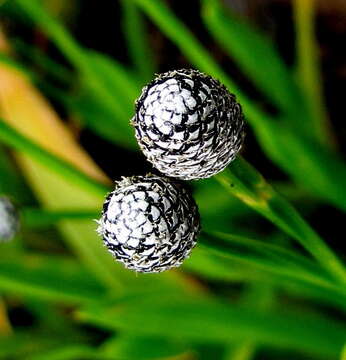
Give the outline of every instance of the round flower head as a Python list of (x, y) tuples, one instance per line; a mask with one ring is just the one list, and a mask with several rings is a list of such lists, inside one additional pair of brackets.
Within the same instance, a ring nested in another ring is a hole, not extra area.
[(0, 241), (8, 241), (12, 239), (15, 235), (18, 230), (19, 222), (18, 215), (13, 205), (7, 197), (0, 196)]
[(189, 256), (190, 252), (195, 245), (200, 226), (198, 210), (193, 198), (185, 187), (167, 178), (151, 175), (126, 178), (116, 184), (115, 190), (108, 195), (105, 201), (101, 218), (99, 222), (98, 232), (103, 237), (104, 243), (117, 260), (123, 263), (125, 267), (140, 272), (152, 273), (159, 272), (178, 266)]
[(217, 80), (196, 70), (183, 70), (165, 72), (158, 76), (142, 90), (142, 94), (136, 102), (136, 114), (132, 121), (135, 131), (137, 140), (145, 156), (159, 171), (168, 176), (186, 180), (204, 178), (209, 177), (223, 170), (235, 157), (242, 145), (244, 134), (243, 116), (241, 107), (234, 96)]

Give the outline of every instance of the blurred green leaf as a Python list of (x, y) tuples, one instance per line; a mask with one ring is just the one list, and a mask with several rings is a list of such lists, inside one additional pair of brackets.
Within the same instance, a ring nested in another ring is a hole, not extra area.
[(60, 342), (55, 338), (50, 336), (45, 333), (40, 333), (36, 331), (25, 332), (17, 329), (16, 333), (9, 336), (0, 336), (0, 360), (17, 359), (25, 359), (26, 357), (38, 352), (47, 350), (53, 346), (57, 346)]
[(121, 334), (113, 338), (112, 338), (102, 345), (102, 351), (99, 352), (103, 355), (107, 355), (111, 359), (125, 359), (147, 360), (162, 359), (160, 360), (169, 359), (179, 359), (179, 355), (185, 353), (190, 349), (182, 342), (166, 339), (168, 338), (138, 336), (130, 334)]
[(133, 64), (139, 77), (144, 83), (150, 80), (156, 71), (156, 67), (154, 57), (152, 51), (150, 51), (150, 46), (148, 36), (148, 29), (146, 29), (145, 22), (142, 15), (138, 10), (134, 2), (125, 0), (121, 0), (122, 12), (122, 24), (123, 34), (127, 42), (127, 48)]
[(244, 160), (238, 157), (227, 170), (215, 177), (225, 188), (229, 192), (263, 215), (295, 239), (321, 263), (325, 269), (344, 283), (346, 282), (346, 271), (344, 265), (327, 245), (290, 204), (277, 193), (251, 165)]
[(67, 210), (51, 211), (35, 208), (22, 208), (21, 211), (21, 219), (24, 226), (29, 227), (37, 228), (46, 226), (53, 225), (62, 220), (71, 220), (75, 219), (84, 220), (90, 220), (97, 219), (100, 215), (100, 211), (89, 211), (82, 209), (77, 209), (73, 210), (69, 209)]
[[(66, 65), (62, 65), (61, 63), (56, 61), (51, 58), (41, 49), (35, 46), (34, 44), (28, 43), (19, 38), (15, 38), (10, 40), (11, 45), (14, 49), (16, 54), (27, 63), (27, 62), (34, 68), (29, 72), (31, 73), (35, 71), (34, 79), (41, 74), (37, 74), (38, 70), (42, 70), (50, 75), (53, 79), (57, 80), (61, 83), (66, 84), (70, 84), (75, 76), (75, 75)], [(28, 67), (26, 63), (25, 69), (23, 66), (23, 71), (27, 71)]]
[(76, 303), (98, 301), (105, 297), (106, 293), (105, 289), (84, 269), (77, 263), (70, 259), (54, 256), (43, 256), (27, 255), (19, 256), (9, 258), (1, 257), (0, 262), (0, 286), (1, 290), (18, 295), (19, 294), (30, 297), (36, 297), (49, 300), (55, 302)]
[(222, 261), (225, 260), (209, 252), (205, 251), (202, 247), (198, 246), (193, 250), (193, 255), (189, 258), (183, 263), (182, 268), (190, 273), (198, 275), (198, 276), (209, 280), (227, 282), (233, 282), (248, 281), (249, 277), (246, 271), (235, 264), (231, 265), (229, 261)]
[(0, 139), (1, 141), (17, 150), (21, 151), (33, 158), (37, 160), (44, 165), (58, 174), (62, 175), (70, 181), (87, 190), (97, 195), (103, 196), (108, 192), (109, 188), (92, 179), (68, 163), (45, 150), (27, 138), (20, 134), (0, 119)]
[(111, 74), (105, 73), (105, 65), (108, 72), (110, 68), (110, 62), (106, 62), (105, 57), (100, 55), (96, 58), (95, 53), (87, 51), (80, 46), (70, 35), (60, 23), (46, 12), (44, 8), (35, 0), (29, 2), (21, 0), (15, 0), (15, 3), (35, 22), (39, 24), (42, 28), (50, 37), (55, 44), (79, 72), (85, 85), (91, 92), (97, 101), (109, 111), (113, 116), (109, 118), (117, 127), (117, 131), (114, 135), (119, 143), (124, 146), (129, 147), (133, 146), (134, 142), (133, 137), (129, 135), (131, 130), (128, 125), (129, 119), (129, 114), (126, 110), (126, 102), (124, 107), (123, 99), (124, 87), (121, 92), (113, 93), (109, 89), (110, 79), (117, 80), (115, 84), (123, 81), (126, 76), (120, 65), (116, 67), (113, 62)]
[(223, 244), (226, 248), (228, 247), (230, 254), (244, 254), (245, 257), (262, 259), (282, 266), (285, 268), (298, 270), (303, 272), (306, 271), (328, 277), (329, 281), (334, 281), (334, 279), (329, 277), (322, 269), (311, 260), (295, 251), (290, 250), (278, 245), (267, 242), (257, 240), (242, 236), (227, 233), (215, 232), (202, 232), (202, 238), (204, 238), (208, 247), (213, 247), (218, 248), (218, 246)]
[(45, 351), (39, 353), (25, 358), (25, 360), (47, 360), (45, 359), (54, 360), (79, 360), (83, 359), (94, 360), (113, 360), (110, 358), (102, 355), (98, 353), (98, 351), (90, 346), (86, 345), (77, 344), (65, 345), (61, 344), (61, 345), (55, 348)]
[[(131, 116), (134, 109), (134, 102), (140, 93), (141, 89), (141, 84), (135, 76), (121, 64), (103, 54), (93, 51), (87, 51), (90, 63), (93, 66), (94, 70), (104, 81), (105, 86), (107, 86), (109, 94), (113, 94), (114, 98), (121, 99), (122, 107), (126, 108), (127, 115)], [(129, 124), (127, 122), (127, 129)]]
[(29, 78), (34, 78), (37, 76), (32, 72), (30, 71), (21, 64), (13, 59), (13, 58), (6, 54), (0, 52), (0, 63), (6, 64), (7, 65), (19, 71)]
[(296, 59), (297, 73), (301, 87), (305, 94), (306, 101), (313, 116), (306, 119), (306, 126), (310, 128), (317, 140), (324, 145), (331, 145), (333, 141), (330, 125), (327, 119), (327, 114), (323, 98), (322, 81), (319, 65), (320, 50), (316, 40), (314, 32), (315, 18), (315, 7), (316, 5), (314, 0), (302, 1), (297, 0), (292, 2), (293, 17), (295, 30)]
[(16, 169), (8, 154), (6, 152), (4, 148), (0, 145), (0, 194), (4, 194), (10, 196), (13, 201), (15, 199), (15, 203), (19, 203), (23, 204), (33, 202), (33, 196), (29, 188), (25, 183), (19, 173), (18, 169)]
[[(166, 297), (162, 295), (155, 299), (144, 299), (138, 298), (108, 309), (94, 308), (87, 309), (79, 314), (81, 319), (95, 325), (115, 330), (124, 330), (140, 335), (158, 336), (174, 339), (183, 339), (198, 343), (227, 343), (235, 341), (253, 340), (260, 344), (276, 347), (284, 347), (299, 350), (307, 354), (323, 355), (333, 357), (339, 354), (345, 340), (346, 332), (345, 326), (333, 320), (317, 316), (309, 316), (299, 313), (288, 313), (260, 312), (201, 297), (197, 299), (188, 298)], [(328, 329), (328, 336), (325, 336), (325, 329)]]
[[(255, 241), (223, 234), (209, 236), (205, 234), (201, 236), (200, 243), (208, 252), (218, 255), (223, 258), (229, 258), (230, 262), (235, 261), (241, 264), (250, 266), (260, 271), (267, 273), (267, 276), (273, 277), (272, 281), (277, 282), (278, 280), (282, 282), (282, 288), (285, 288), (285, 283), (291, 282), (303, 287), (308, 294), (310, 288), (316, 297), (319, 293), (323, 293), (322, 299), (326, 300), (332, 304), (338, 306), (340, 302), (334, 302), (335, 296), (346, 304), (346, 290), (338, 284), (336, 284), (327, 276), (316, 267), (310, 264), (305, 265), (305, 259), (301, 260), (304, 265), (292, 264), (292, 260), (288, 260), (286, 252), (281, 250), (274, 250), (277, 246), (264, 246), (262, 250), (259, 246), (249, 245)], [(345, 309), (345, 306), (341, 306)]]
[(291, 129), (278, 122), (270, 121), (257, 122), (252, 124), (262, 147), (274, 162), (291, 176), (295, 180), (320, 198), (333, 204), (346, 212), (346, 166), (340, 156), (320, 145), (315, 141), (310, 138), (294, 134)]
[(215, 38), (226, 50), (234, 60), (238, 63), (244, 72), (267, 96), (272, 101), (282, 110), (295, 113), (298, 108), (301, 113), (304, 105), (304, 100), (301, 95), (300, 90), (295, 83), (292, 76), (271, 42), (263, 35), (257, 29), (253, 29), (250, 25), (239, 19), (227, 9), (220, 4), (219, 0), (203, 0), (202, 15), (203, 19), (209, 30)]

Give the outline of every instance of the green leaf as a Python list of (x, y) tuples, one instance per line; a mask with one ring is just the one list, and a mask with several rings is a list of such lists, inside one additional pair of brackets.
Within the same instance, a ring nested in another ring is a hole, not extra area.
[(227, 233), (215, 232), (202, 232), (202, 238), (207, 239), (206, 242), (209, 247), (217, 248), (219, 243), (229, 247), (230, 254), (244, 254), (245, 258), (247, 257), (251, 258), (252, 257), (267, 261), (270, 263), (279, 265), (285, 268), (298, 270), (303, 272), (304, 271), (324, 276), (330, 281), (334, 281), (334, 279), (329, 277), (322, 269), (311, 260), (295, 251), (290, 250), (278, 245), (267, 242), (257, 240), (242, 236)]
[(35, 297), (48, 300), (55, 302), (72, 303), (84, 303), (94, 301), (98, 301), (105, 297), (106, 293), (105, 289), (84, 269), (75, 261), (65, 258), (53, 256), (48, 257), (31, 255), (19, 256), (17, 256), (9, 259), (3, 256), (0, 259), (0, 289), (8, 293), (19, 294), (30, 297)]
[(281, 282), (280, 288), (286, 289), (286, 284), (294, 284), (308, 294), (310, 289), (314, 297), (319, 297), (331, 304), (338, 306), (345, 308), (346, 300), (346, 289), (335, 282), (327, 276), (318, 268), (304, 259), (298, 259), (296, 263), (291, 260), (297, 256), (282, 249), (278, 250), (278, 246), (264, 244), (262, 250), (259, 244), (254, 245), (255, 240), (246, 239), (228, 234), (214, 234), (211, 236), (203, 234), (200, 240), (201, 246), (211, 253), (219, 256), (224, 259), (228, 258), (230, 264), (235, 261), (245, 266), (251, 266), (258, 271), (266, 273), (268, 277), (271, 277), (271, 281), (275, 283)]
[[(24, 60), (30, 64), (28, 65), (33, 65), (37, 68), (41, 69), (54, 79), (59, 81), (59, 83), (67, 84), (71, 84), (75, 74), (65, 66), (49, 57), (43, 50), (34, 46), (33, 44), (27, 43), (25, 41), (15, 38), (17, 39), (11, 39), (11, 45), (14, 49), (16, 54), (20, 55), (21, 60)], [(36, 79), (40, 75), (35, 72), (35, 75), (31, 75)], [(27, 71), (28, 67), (26, 63), (25, 69), (23, 66), (23, 71)]]
[[(202, 247), (198, 245), (193, 251), (192, 256), (184, 261), (182, 268), (188, 272), (209, 280), (227, 282), (236, 282), (247, 281), (249, 280), (248, 271), (234, 263), (232, 264), (228, 261), (226, 261), (218, 256), (211, 252), (207, 251)], [(250, 277), (251, 281), (254, 277)]]
[[(144, 299), (138, 298), (114, 307), (105, 309), (97, 308), (87, 309), (80, 313), (80, 318), (85, 321), (106, 328), (131, 332), (140, 335), (158, 336), (173, 339), (179, 339), (183, 338), (187, 341), (199, 343), (228, 343), (232, 341), (253, 340), (260, 344), (275, 347), (298, 350), (308, 354), (322, 355), (331, 357), (339, 354), (344, 343), (346, 335), (346, 330), (345, 326), (336, 321), (318, 316), (309, 316), (299, 313), (281, 313), (256, 311), (200, 297), (196, 299), (191, 298), (167, 297), (162, 294), (156, 299)], [(328, 336), (324, 335), (328, 328)]]
[(4, 194), (10, 196), (13, 201), (15, 199), (15, 203), (21, 203), (21, 204), (33, 202), (33, 198), (32, 194), (30, 190), (20, 175), (3, 147), (4, 146), (0, 146), (0, 194)]
[(300, 183), (309, 191), (316, 195), (320, 198), (333, 204), (346, 212), (346, 167), (339, 155), (322, 146), (312, 139), (299, 135), (294, 134), (291, 129), (277, 122), (268, 121), (265, 123), (253, 123), (255, 131), (262, 147), (274, 162), (291, 176), (295, 180)]
[(294, 112), (298, 109), (302, 111), (303, 100), (299, 89), (295, 83), (292, 76), (271, 42), (257, 30), (239, 19), (227, 9), (222, 6), (218, 0), (203, 0), (202, 17), (208, 29), (219, 43), (225, 48), (228, 53), (239, 65), (243, 71), (267, 96), (272, 101), (282, 110), (290, 112)]
[(310, 127), (316, 138), (321, 144), (329, 146), (333, 143), (330, 125), (327, 119), (327, 113), (323, 98), (322, 84), (323, 84), (319, 63), (319, 45), (315, 37), (315, 8), (316, 4), (313, 0), (305, 1), (294, 0), (292, 3), (293, 16), (296, 39), (296, 62), (298, 79), (304, 92), (307, 103), (313, 116), (307, 119), (306, 126)]
[(62, 175), (71, 182), (99, 196), (104, 196), (109, 190), (109, 188), (97, 182), (78, 170), (73, 166), (43, 149), (30, 140), (19, 133), (0, 119), (0, 140), (4, 143), (19, 151), (21, 151), (39, 162), (58, 174)]
[(95, 360), (113, 360), (108, 357), (102, 356), (98, 353), (98, 351), (90, 346), (86, 345), (78, 344), (65, 345), (61, 344), (61, 345), (55, 348), (56, 349), (51, 349), (47, 351), (43, 351), (38, 354), (33, 355), (26, 358), (26, 360), (44, 360), (48, 359), (53, 360), (78, 360), (82, 359)]
[(127, 42), (127, 47), (133, 64), (140, 78), (145, 82), (149, 81), (156, 71), (156, 67), (153, 54), (150, 50), (150, 45), (148, 39), (148, 29), (146, 28), (142, 14), (138, 10), (134, 2), (125, 0), (121, 0), (122, 12), (122, 24), (123, 34)]
[(227, 75), (210, 55), (210, 53), (198, 42), (193, 33), (189, 31), (179, 19), (174, 16), (174, 15), (162, 1), (154, 0), (135, 0), (136, 4), (156, 23), (163, 33), (174, 42), (188, 59), (201, 70), (206, 72), (223, 82), (229, 90), (237, 95), (238, 99), (245, 109), (246, 114), (258, 117), (265, 116), (260, 110), (239, 88)]
[(46, 333), (39, 333), (32, 331), (28, 332), (28, 331), (25, 332), (18, 329), (15, 334), (0, 337), (0, 359), (26, 359), (26, 357), (38, 352), (47, 350), (58, 343), (57, 339), (47, 335)]
[(92, 220), (98, 218), (100, 215), (100, 210), (89, 211), (82, 209), (77, 209), (73, 210), (69, 209), (67, 210), (51, 211), (35, 208), (22, 208), (21, 211), (21, 219), (23, 225), (29, 227), (38, 228), (47, 226), (52, 225), (62, 220)]
[[(112, 70), (109, 76), (105, 76), (104, 66), (109, 71), (110, 67), (108, 62), (100, 55), (96, 58), (95, 54), (84, 49), (76, 42), (59, 22), (48, 14), (42, 6), (35, 0), (28, 2), (24, 0), (15, 0), (15, 4), (21, 8), (31, 19), (42, 27), (56, 45), (79, 72), (85, 85), (93, 95), (97, 101), (111, 113), (114, 124), (118, 126), (118, 140), (121, 145), (129, 147), (133, 146), (132, 137), (129, 137), (130, 130), (128, 125), (129, 119), (129, 115), (126, 105), (124, 106), (123, 100), (124, 87), (121, 92), (112, 93), (109, 88), (109, 79), (113, 79), (123, 80), (125, 76), (123, 70), (120, 66), (116, 67), (113, 65)], [(103, 66), (99, 67), (101, 60)]]
[(215, 177), (229, 192), (263, 215), (295, 239), (320, 262), (323, 267), (344, 283), (346, 282), (346, 271), (344, 265), (327, 245), (319, 236), (305, 221), (294, 208), (273, 189), (253, 167), (244, 160), (238, 157), (227, 170)]
[(102, 350), (100, 353), (107, 356), (112, 359), (125, 359), (148, 360), (161, 359), (159, 360), (175, 358), (184, 353), (186, 354), (188, 347), (181, 342), (159, 337), (139, 336), (128, 334), (121, 334), (113, 338), (112, 338), (102, 345)]

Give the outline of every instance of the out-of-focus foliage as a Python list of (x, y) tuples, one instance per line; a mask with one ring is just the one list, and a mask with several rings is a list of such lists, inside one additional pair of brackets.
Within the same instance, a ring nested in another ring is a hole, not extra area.
[[(174, 43), (192, 66), (215, 76), (237, 95), (258, 143), (268, 159), (291, 178), (284, 191), (291, 196), (302, 191), (310, 207), (326, 203), (343, 211), (346, 207), (346, 167), (334, 148), (319, 90), (313, 88), (319, 75), (315, 51), (298, 51), (297, 65), (304, 84), (297, 82), (292, 70), (286, 66), (272, 42), (216, 0), (200, 0), (200, 13), (206, 29), (215, 41), (239, 67), (258, 90), (276, 109), (276, 116), (268, 112), (243, 91), (178, 16), (161, 0), (123, 0), (118, 2), (122, 29), (131, 64), (126, 65), (104, 54), (81, 46), (55, 12), (65, 1), (12, 0), (0, 5), (0, 17), (39, 32), (65, 59), (61, 63), (49, 52), (24, 38), (13, 40), (11, 32), (0, 34), (0, 192), (10, 196), (20, 208), (22, 227), (16, 239), (9, 243), (0, 244), (0, 288), (4, 306), (0, 306), (0, 359), (122, 359), (203, 359), (246, 360), (255, 358), (259, 352), (266, 358), (339, 359), (346, 340), (346, 326), (341, 320), (346, 308), (346, 272), (343, 261), (302, 216), (300, 210), (271, 186), (255, 168), (241, 157), (213, 179), (191, 183), (201, 212), (203, 229), (198, 245), (181, 269), (154, 275), (137, 275), (116, 264), (96, 236), (94, 219), (98, 217), (104, 197), (111, 188), (111, 182), (72, 135), (79, 125), (115, 146), (114, 154), (104, 153), (114, 159), (114, 167), (121, 161), (116, 152), (120, 147), (130, 151), (138, 151), (129, 122), (141, 88), (157, 70), (154, 51), (148, 38), (149, 23)], [(308, 49), (315, 49), (311, 32), (313, 16), (304, 16), (305, 7), (297, 0), (294, 7), (298, 35)], [(68, 115), (69, 123), (62, 121), (44, 97), (45, 91)], [(16, 326), (15, 313), (34, 319), (27, 327)], [(264, 232), (260, 229), (264, 225), (271, 230)], [(41, 69), (50, 77), (42, 77)], [(250, 227), (245, 222), (250, 220), (254, 225)], [(306, 64), (313, 64), (314, 72)], [(319, 102), (317, 109), (311, 104)]]

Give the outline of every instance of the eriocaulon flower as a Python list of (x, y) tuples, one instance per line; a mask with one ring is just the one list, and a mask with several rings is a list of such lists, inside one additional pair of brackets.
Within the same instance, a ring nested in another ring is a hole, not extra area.
[(115, 190), (108, 195), (104, 203), (102, 215), (99, 221), (98, 233), (102, 236), (105, 245), (117, 260), (123, 263), (126, 268), (145, 273), (157, 273), (171, 268), (180, 266), (184, 259), (188, 257), (196, 242), (196, 238), (200, 228), (200, 220), (197, 206), (187, 188), (182, 184), (165, 177), (148, 175), (125, 178), (116, 183)]
[(8, 241), (12, 239), (15, 235), (18, 230), (19, 224), (19, 218), (17, 212), (15, 208), (8, 198), (4, 196), (0, 196), (0, 241)]
[(136, 103), (136, 113), (132, 121), (138, 143), (144, 154), (154, 167), (167, 176), (180, 178), (184, 180), (206, 178), (211, 176), (221, 171), (235, 158), (241, 147), (244, 136), (243, 112), (234, 94), (229, 93), (225, 86), (215, 79), (196, 70), (188, 70), (182, 69), (161, 74), (143, 88), (142, 93)]

